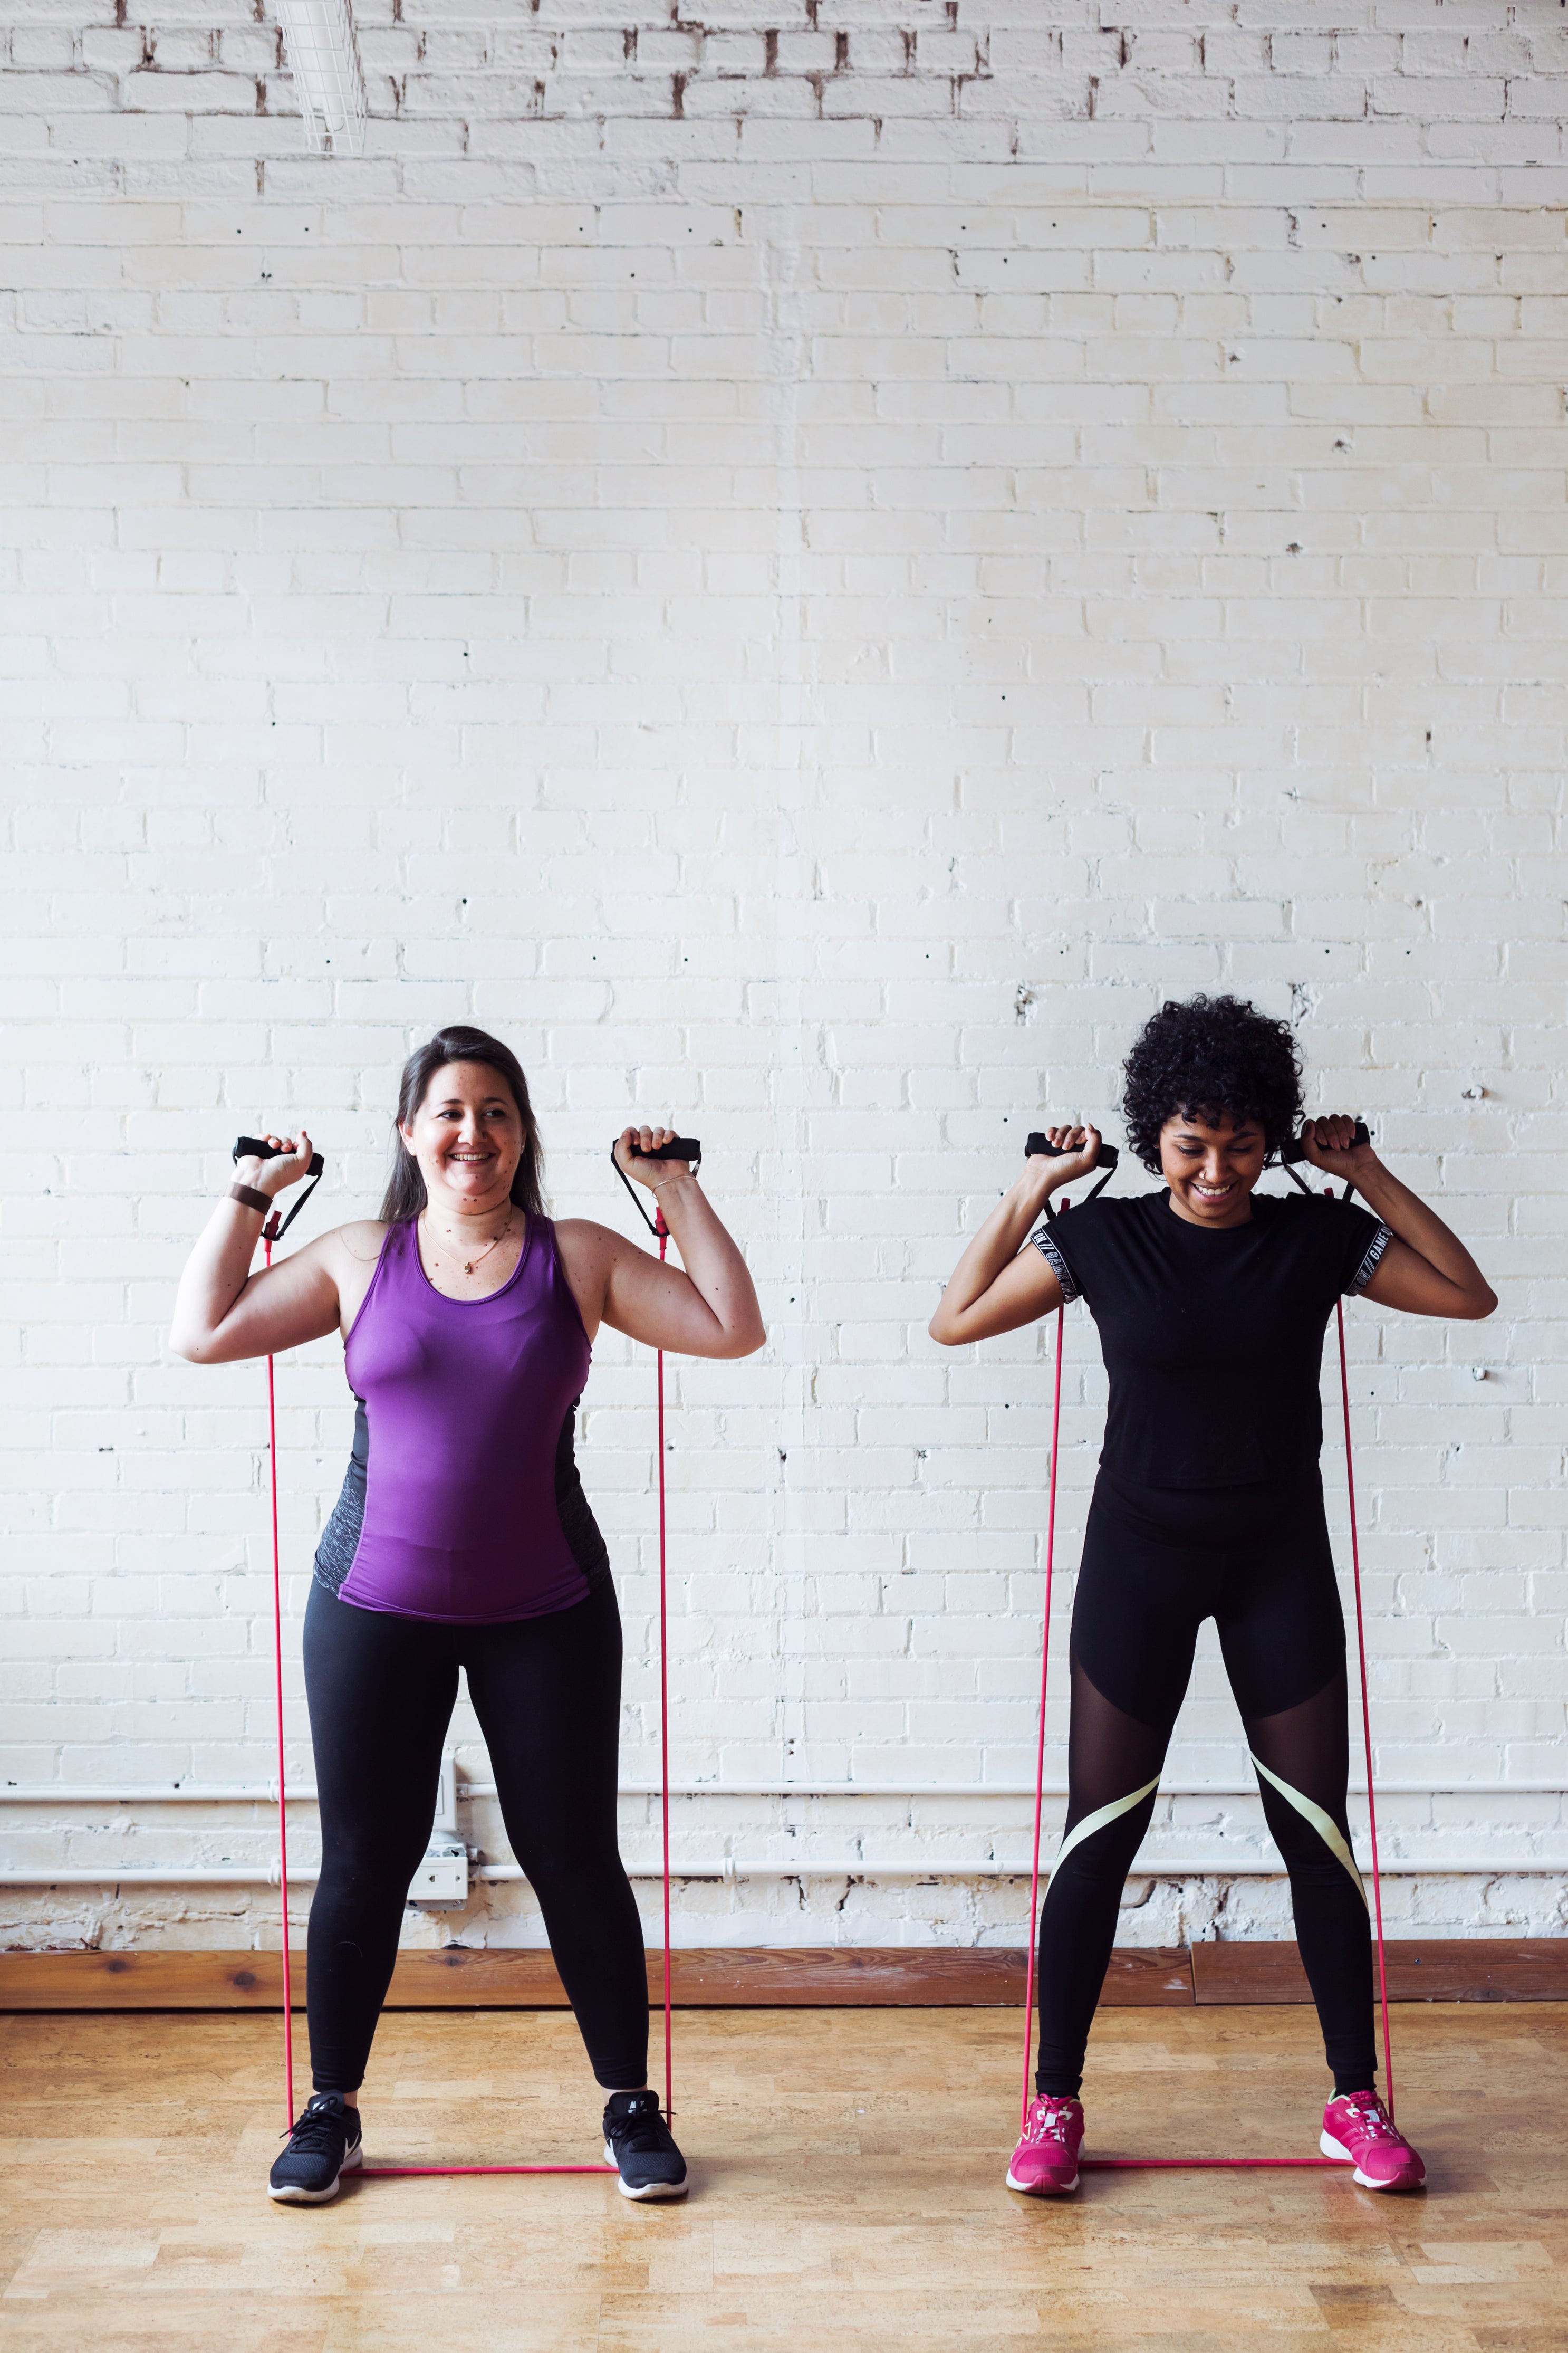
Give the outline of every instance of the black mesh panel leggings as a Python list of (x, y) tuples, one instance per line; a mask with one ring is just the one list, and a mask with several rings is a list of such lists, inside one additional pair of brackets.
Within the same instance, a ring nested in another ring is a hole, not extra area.
[(1267, 1823), (1289, 1869), (1299, 1945), (1339, 2091), (1371, 2088), (1375, 2074), (1371, 1944), (1366, 1901), (1351, 1851), (1347, 1816), (1348, 1736), (1344, 1630), (1317, 1472), (1286, 1484), (1199, 1490), (1132, 1488), (1100, 1473), (1091, 1503), (1072, 1624), (1068, 1810), (1064, 1838), (1040, 1914), (1038, 2091), (1076, 2094), (1127, 1877), (1152, 1818), (1166, 1747), (1191, 1672), (1199, 1625), (1212, 1615), (1257, 1771)]
[(304, 1628), (304, 1661), (320, 1803), (323, 1860), (308, 1926), (308, 2007), (313, 2083), (318, 2091), (358, 2089), (394, 1966), (406, 1893), (431, 1831), (442, 1752), (462, 1666), (487, 1743), (511, 1847), (540, 1902), (552, 1952), (600, 2084), (632, 2089), (646, 2081), (648, 2011), (643, 1936), (637, 1908), (617, 1852), (616, 1805), (621, 1632), (615, 1591), (607, 1581), (571, 1609), (493, 1626), (448, 1626), (354, 1608), (312, 1585)]

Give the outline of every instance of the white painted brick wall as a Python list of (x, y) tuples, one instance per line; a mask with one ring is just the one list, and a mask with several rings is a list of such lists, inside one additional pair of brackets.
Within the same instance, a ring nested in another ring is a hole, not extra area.
[[(457, 1017), (503, 1030), (533, 1073), (560, 1206), (623, 1221), (603, 1147), (626, 1113), (669, 1111), (706, 1137), (712, 1186), (754, 1258), (773, 1332), (765, 1357), (674, 1375), (675, 1766), (682, 1782), (1018, 1783), (1030, 1770), (1049, 1362), (1040, 1334), (948, 1357), (923, 1335), (938, 1284), (1043, 1108), (1110, 1113), (1120, 1055), (1163, 993), (1227, 984), (1301, 1021), (1319, 1101), (1365, 1109), (1401, 1170), (1441, 1197), (1503, 1294), (1494, 1323), (1449, 1332), (1351, 1310), (1373, 1690), (1391, 1850), (1497, 1859), (1497, 1876), (1394, 1880), (1393, 1925), (1486, 1934), (1563, 1926), (1564, 1770), (1563, 870), (1565, 240), (1560, 121), (1568, 36), (1489, 0), (1355, 5), (1321, 35), (1264, 6), (1092, 8), (736, 0), (692, 23), (590, 5), (360, 12), (374, 118), (363, 164), (306, 159), (272, 28), (205, 0), (133, 24), (14, 5), (0, 91), (5, 965), (5, 1779), (110, 1786), (268, 1778), (268, 1642), (260, 1369), (184, 1366), (163, 1345), (172, 1283), (237, 1127), (304, 1117), (332, 1163), (312, 1223), (374, 1206), (395, 1071), (414, 1039)], [(681, 1800), (676, 1842), (686, 1854), (1010, 1860), (1026, 1849), (1021, 1801), (872, 1798)], [(683, 1941), (1017, 1941), (1020, 1888), (957, 1873), (921, 1882), (688, 1884)], [(653, 1771), (651, 1366), (609, 1338), (589, 1388), (583, 1464), (613, 1549), (629, 1630), (626, 1779)], [(267, 1862), (264, 1812), (58, 1803), (7, 1812), (14, 1867)], [(10, 1942), (276, 1942), (265, 1891), (7, 1891)], [(292, 1619), (350, 1430), (335, 1345), (279, 1367)], [(1278, 1882), (1134, 1882), (1124, 1936), (1273, 1933), (1286, 1918)], [(1104, 1396), (1091, 1327), (1070, 1319), (1061, 1560), (1074, 1563)], [(1176, 1785), (1240, 1779), (1239, 1732), (1210, 1645), (1171, 1759)], [(1149, 1856), (1258, 1851), (1255, 1802), (1173, 1797)], [(505, 1886), (411, 1937), (538, 1938), (527, 1892)], [(289, 1671), (293, 1768), (310, 1770), (297, 1670)], [(627, 1799), (628, 1852), (653, 1852), (648, 1807)], [(468, 1835), (505, 1852), (483, 1802)]]

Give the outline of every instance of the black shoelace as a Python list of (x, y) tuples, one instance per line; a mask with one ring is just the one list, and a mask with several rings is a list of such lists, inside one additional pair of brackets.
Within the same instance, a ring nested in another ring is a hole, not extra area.
[(646, 2154), (668, 2152), (674, 2146), (672, 2137), (657, 2105), (609, 2118), (606, 2128), (607, 2136), (618, 2152)]
[(287, 2137), (289, 2152), (306, 2154), (332, 2153), (340, 2138), (346, 2144), (352, 2128), (349, 2112), (309, 2106), (298, 2118)]

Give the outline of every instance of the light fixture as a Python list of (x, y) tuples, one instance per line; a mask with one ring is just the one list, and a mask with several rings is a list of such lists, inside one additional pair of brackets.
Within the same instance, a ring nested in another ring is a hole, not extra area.
[(367, 110), (364, 81), (349, 0), (276, 0), (277, 14), (283, 31), (286, 58), (296, 87), (310, 150), (318, 154), (363, 153)]

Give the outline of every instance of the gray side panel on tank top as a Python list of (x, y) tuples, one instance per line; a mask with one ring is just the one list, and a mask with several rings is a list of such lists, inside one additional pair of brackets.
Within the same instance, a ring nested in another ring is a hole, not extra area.
[(574, 1400), (564, 1419), (558, 1444), (555, 1467), (555, 1497), (562, 1527), (577, 1565), (592, 1590), (610, 1578), (610, 1565), (605, 1543), (582, 1486), (574, 1457), (574, 1424), (579, 1399)]
[(313, 1564), (314, 1579), (337, 1598), (353, 1566), (362, 1533), (365, 1505), (368, 1451), (368, 1427), (365, 1404), (358, 1399), (353, 1449), (342, 1488), (320, 1540)]

